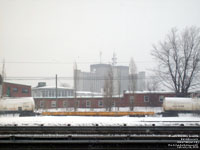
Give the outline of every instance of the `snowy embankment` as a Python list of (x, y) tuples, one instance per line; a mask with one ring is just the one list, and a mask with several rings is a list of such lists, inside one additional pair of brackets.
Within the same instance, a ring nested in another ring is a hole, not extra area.
[(1, 117), (0, 120), (0, 126), (52, 126), (97, 126), (95, 125), (102, 126), (125, 126), (123, 125), (130, 126), (153, 126), (151, 125), (160, 126), (178, 126), (182, 125), (187, 126), (200, 126), (200, 117), (126, 117), (90, 117), (70, 116), (40, 116), (36, 117)]

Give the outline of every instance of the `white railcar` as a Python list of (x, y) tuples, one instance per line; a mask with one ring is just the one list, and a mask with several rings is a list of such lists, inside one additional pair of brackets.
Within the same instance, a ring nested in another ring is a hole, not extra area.
[(199, 113), (200, 111), (200, 99), (198, 98), (188, 98), (170, 97), (166, 97), (163, 102), (163, 108), (164, 112), (169, 114), (169, 113), (173, 114), (182, 113), (188, 112), (189, 113)]
[(8, 97), (0, 99), (0, 112), (1, 114), (12, 113), (18, 113), (22, 115), (28, 115), (33, 114), (35, 107), (34, 99), (31, 97), (12, 98), (6, 98)]

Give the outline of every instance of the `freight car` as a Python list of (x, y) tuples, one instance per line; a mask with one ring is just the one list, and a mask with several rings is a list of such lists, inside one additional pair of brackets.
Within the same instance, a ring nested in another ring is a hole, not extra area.
[(19, 116), (31, 116), (35, 115), (34, 111), (35, 107), (34, 99), (31, 97), (15, 98), (6, 98), (8, 97), (0, 99), (0, 113), (1, 115), (10, 114), (19, 114)]
[(179, 113), (189, 113), (200, 114), (200, 99), (198, 98), (188, 98), (170, 97), (166, 97), (163, 102), (163, 112), (164, 110), (163, 114), (162, 112), (163, 116), (178, 116)]

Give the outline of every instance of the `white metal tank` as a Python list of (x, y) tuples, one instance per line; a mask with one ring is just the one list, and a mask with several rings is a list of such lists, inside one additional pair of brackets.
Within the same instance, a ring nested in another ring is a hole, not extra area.
[(170, 97), (166, 97), (163, 102), (163, 107), (164, 111), (200, 111), (200, 99), (196, 98), (188, 98)]
[(0, 99), (0, 111), (18, 111), (20, 109), (22, 111), (34, 111), (35, 107), (35, 105), (33, 97), (28, 97), (12, 98), (6, 98), (8, 97)]

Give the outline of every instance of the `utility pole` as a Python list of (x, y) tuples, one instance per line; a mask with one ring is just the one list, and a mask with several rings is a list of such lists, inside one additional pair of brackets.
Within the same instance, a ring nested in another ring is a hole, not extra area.
[(6, 78), (5, 67), (5, 60), (3, 60), (2, 74), (0, 78), (2, 79), (0, 79), (1, 81), (0, 80), (1, 84), (0, 82), (1, 90), (1, 96), (0, 94), (1, 98), (4, 96), (3, 92), (4, 92), (3, 88), (4, 84), (5, 76)]
[(56, 102), (57, 100), (57, 73), (56, 75)]
[(0, 98), (4, 97), (3, 96), (3, 78), (1, 74), (0, 75)]

